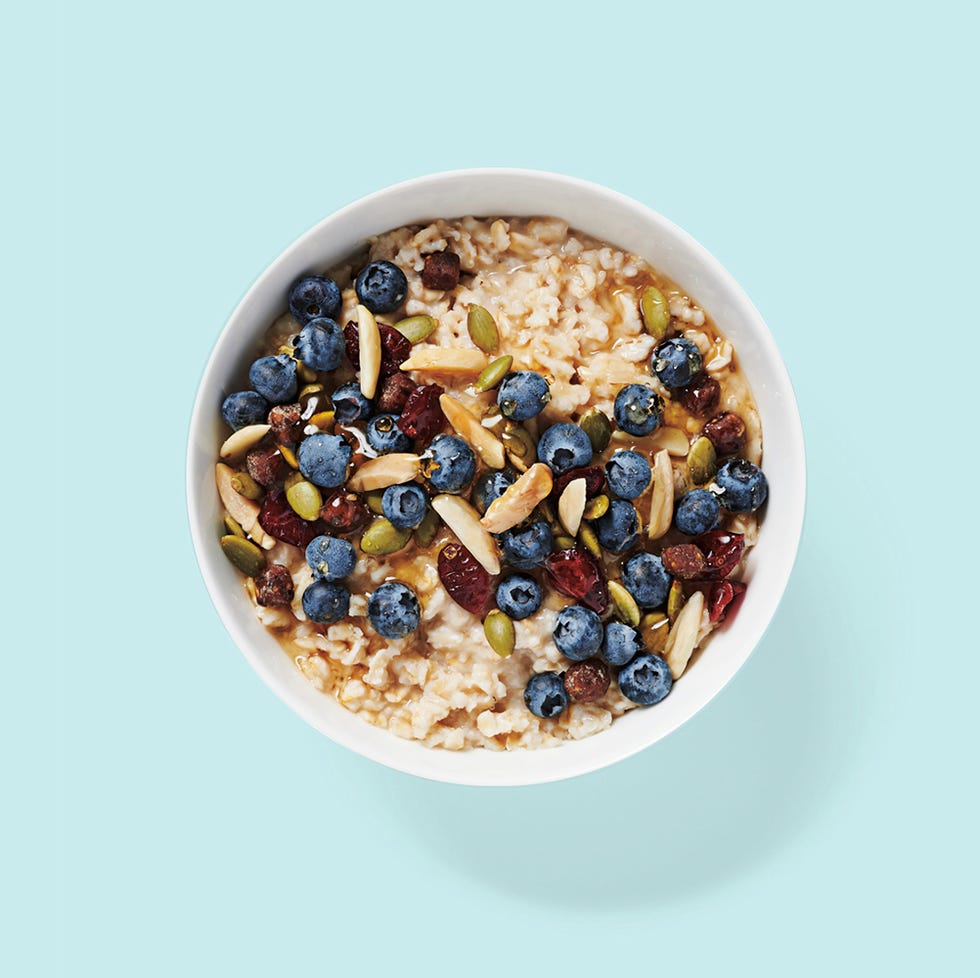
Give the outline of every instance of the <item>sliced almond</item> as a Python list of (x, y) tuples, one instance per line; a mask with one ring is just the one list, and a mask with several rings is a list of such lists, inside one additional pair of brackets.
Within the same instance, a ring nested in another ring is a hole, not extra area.
[(490, 533), (481, 524), (478, 512), (467, 502), (458, 496), (449, 494), (440, 494), (433, 498), (432, 503), (433, 508), (471, 554), (491, 574), (498, 574), (500, 570), (499, 553), (497, 545)]
[(440, 405), (449, 423), (464, 440), (469, 443), (488, 467), (495, 469), (503, 469), (506, 461), (504, 445), (489, 429), (484, 427), (479, 418), (453, 396), (444, 393), (440, 398)]
[(497, 499), (488, 508), (481, 522), (486, 529), (493, 533), (498, 533), (509, 529), (526, 519), (538, 504), (549, 496), (554, 486), (551, 471), (544, 463), (535, 463), (524, 473)]
[(662, 449), (655, 454), (652, 464), (652, 485), (648, 535), (651, 540), (656, 540), (665, 534), (670, 527), (673, 517), (674, 489), (673, 472), (668, 450)]
[(419, 458), (409, 453), (395, 453), (368, 460), (362, 464), (348, 481), (348, 486), (352, 491), (363, 492), (386, 488), (393, 485), (399, 485), (413, 480), (420, 474), (421, 466)]
[(258, 522), (260, 508), (258, 503), (248, 499), (237, 492), (232, 484), (232, 479), (235, 473), (233, 469), (223, 463), (217, 463), (216, 468), (216, 483), (220, 498), (228, 513), (257, 544), (264, 549), (269, 550), (276, 544), (275, 539), (264, 532)]
[(365, 306), (359, 304), (357, 308), (360, 384), (361, 393), (368, 399), (375, 397), (380, 374), (382, 352), (380, 332), (374, 316)]
[(219, 454), (222, 459), (232, 461), (237, 461), (244, 457), (250, 450), (258, 445), (271, 429), (270, 424), (257, 424), (244, 427), (233, 433), (221, 446)]
[(695, 647), (700, 629), (701, 619), (705, 601), (702, 591), (695, 591), (681, 610), (669, 633), (664, 651), (664, 657), (671, 670), (672, 679), (676, 680), (683, 674)]
[(412, 371), (459, 376), (476, 377), (488, 364), (488, 357), (480, 351), (463, 348), (443, 348), (430, 345), (414, 347), (411, 357), (400, 365), (403, 371)]
[(655, 449), (666, 449), (669, 454), (675, 457), (686, 457), (690, 446), (689, 438), (686, 432), (680, 429), (672, 427), (665, 427), (657, 430), (652, 436), (652, 444)]
[(558, 511), (559, 519), (569, 535), (573, 537), (577, 535), (585, 509), (587, 486), (585, 478), (572, 480), (565, 488), (558, 501)]

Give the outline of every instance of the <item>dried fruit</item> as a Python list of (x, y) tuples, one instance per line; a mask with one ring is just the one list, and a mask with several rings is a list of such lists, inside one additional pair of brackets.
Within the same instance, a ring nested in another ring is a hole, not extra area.
[(411, 344), (415, 344), (427, 338), (437, 328), (437, 322), (435, 318), (429, 315), (417, 315), (401, 320), (392, 327), (402, 334)]
[(279, 443), (286, 444), (294, 444), (300, 439), (303, 425), (302, 420), (302, 405), (297, 402), (292, 404), (274, 406), (270, 409), (268, 420), (274, 440)]
[(317, 519), (323, 504), (322, 496), (318, 487), (311, 482), (301, 479), (286, 489), (286, 497), (289, 504), (294, 511), (305, 520), (312, 521)]
[(470, 553), (490, 574), (498, 574), (500, 569), (499, 549), (493, 537), (481, 523), (479, 513), (470, 503), (458, 496), (445, 493), (435, 496), (432, 500), (432, 507)]
[(279, 607), (291, 605), (295, 592), (293, 580), (288, 568), (280, 564), (271, 564), (255, 576), (256, 594), (257, 604), (268, 607)]
[(586, 412), (578, 423), (588, 436), (595, 453), (600, 455), (608, 446), (612, 433), (612, 427), (609, 417), (599, 409), (593, 408)]
[(585, 479), (581, 478), (570, 481), (558, 499), (558, 514), (562, 525), (569, 534), (574, 537), (577, 533), (581, 524), (586, 503), (586, 484)]
[(266, 487), (274, 485), (282, 480), (285, 468), (283, 454), (278, 448), (269, 447), (251, 450), (246, 457), (246, 467), (249, 475), (259, 484)]
[[(383, 323), (378, 323), (381, 346), (381, 356), (380, 377), (387, 377), (399, 370), (412, 353), (412, 345), (406, 337), (393, 327)], [(360, 350), (358, 324), (350, 321), (344, 328), (346, 354), (353, 367), (358, 370), (360, 364)]]
[(233, 534), (221, 537), (220, 544), (225, 555), (237, 569), (248, 576), (253, 577), (265, 567), (265, 556), (257, 545), (248, 540)]
[(383, 489), (393, 485), (399, 485), (413, 480), (421, 473), (421, 463), (418, 457), (409, 453), (392, 453), (365, 461), (348, 481), (348, 487), (355, 491), (362, 492)]
[(535, 463), (512, 484), (506, 488), (502, 495), (491, 503), (481, 521), (483, 526), (492, 533), (500, 533), (517, 525), (531, 515), (537, 505), (549, 495), (552, 489), (553, 481), (550, 469), (542, 463)]
[(481, 371), (474, 385), (474, 390), (481, 393), (495, 388), (510, 370), (513, 363), (513, 357), (508, 355), (496, 359)]
[(409, 395), (397, 422), (399, 429), (409, 437), (427, 442), (446, 427), (447, 420), (440, 404), (440, 397), (444, 392), (443, 388), (435, 383), (416, 387)]
[(438, 556), (437, 567), (440, 579), (447, 592), (454, 601), (466, 610), (477, 615), (482, 615), (490, 600), (491, 588), (491, 576), (463, 544), (449, 543), (442, 548)]
[(549, 578), (556, 589), (567, 596), (580, 601), (583, 605), (599, 614), (603, 614), (608, 606), (608, 593), (603, 569), (600, 563), (592, 554), (578, 547), (552, 553), (546, 558), (545, 568)]
[(720, 400), (720, 383), (705, 372), (699, 372), (688, 384), (674, 392), (674, 396), (689, 412), (697, 417), (706, 417), (716, 410)]
[(399, 372), (386, 377), (381, 383), (376, 400), (376, 411), (380, 413), (399, 415), (404, 407), (408, 397), (415, 389), (416, 385), (406, 374)]
[(428, 289), (447, 291), (455, 289), (459, 281), (460, 267), (460, 257), (451, 250), (425, 255), (421, 278), (423, 286)]
[(584, 519), (589, 520), (595, 520), (601, 518), (608, 511), (610, 503), (610, 497), (604, 494), (600, 494), (589, 501), (585, 508), (583, 515)]
[(608, 666), (598, 658), (591, 658), (573, 664), (566, 670), (563, 679), (565, 689), (569, 696), (580, 702), (593, 702), (601, 698), (607, 692), (610, 682), (610, 672)]
[(685, 598), (683, 587), (680, 581), (676, 579), (672, 581), (667, 600), (667, 616), (670, 623), (675, 622), (677, 617), (684, 605), (686, 599)]
[(499, 336), (496, 324), (491, 314), (482, 306), (474, 304), (469, 306), (467, 317), (467, 327), (470, 338), (477, 347), (485, 353), (490, 354), (494, 353), (499, 345)]
[(233, 489), (240, 495), (249, 500), (257, 500), (262, 497), (263, 491), (260, 485), (246, 472), (236, 472), (232, 477), (231, 482)]
[(496, 435), (483, 426), (479, 418), (455, 398), (447, 394), (442, 394), (438, 400), (443, 413), (450, 425), (476, 452), (488, 467), (494, 469), (503, 469), (506, 461), (504, 445)]
[(661, 291), (654, 286), (648, 286), (641, 295), (640, 304), (640, 310), (646, 332), (655, 337), (658, 342), (666, 337), (670, 322), (670, 315), (668, 301)]
[(672, 678), (676, 680), (681, 676), (686, 668), (697, 641), (701, 623), (701, 617), (704, 606), (704, 595), (699, 591), (695, 591), (683, 608), (671, 628), (664, 651), (664, 657), (671, 671)]
[(509, 656), (514, 650), (516, 643), (516, 631), (513, 621), (503, 612), (498, 609), (494, 609), (488, 613), (484, 621), (484, 631), (488, 643), (495, 653), (502, 658)]
[(329, 530), (343, 534), (357, 530), (366, 523), (369, 517), (366, 507), (355, 494), (342, 490), (338, 490), (325, 499), (319, 516)]
[(673, 469), (667, 449), (662, 449), (655, 454), (652, 463), (652, 485), (648, 532), (649, 539), (657, 540), (669, 530), (673, 516), (674, 492)]
[(693, 580), (701, 578), (706, 568), (706, 559), (699, 547), (692, 543), (666, 547), (661, 554), (661, 559), (664, 567), (670, 575), (681, 580)]
[(422, 521), (417, 528), (413, 531), (416, 544), (423, 548), (427, 548), (433, 541), (438, 531), (441, 522), (437, 513), (433, 509), (428, 508)]
[(657, 654), (663, 652), (669, 633), (669, 616), (661, 612), (652, 612), (643, 616), (640, 623), (640, 631), (644, 646), (647, 651)]
[(689, 473), (694, 485), (704, 485), (712, 479), (717, 471), (717, 457), (714, 445), (707, 437), (701, 436), (693, 442), (689, 451), (687, 461)]
[(696, 538), (694, 542), (703, 554), (705, 565), (700, 574), (696, 575), (699, 579), (713, 581), (723, 579), (735, 570), (739, 563), (744, 549), (744, 534), (730, 532), (723, 530), (713, 530)]
[(703, 430), (703, 435), (710, 439), (716, 450), (718, 455), (723, 455), (737, 454), (745, 446), (747, 439), (745, 422), (734, 412), (727, 411), (717, 416), (705, 424)]
[(622, 622), (635, 629), (640, 623), (641, 617), (640, 610), (631, 593), (621, 583), (613, 581), (609, 583), (609, 593), (617, 615)]
[(270, 424), (256, 424), (240, 428), (227, 438), (220, 448), (219, 455), (223, 460), (236, 461), (261, 442), (271, 429)]
[(600, 494), (605, 486), (605, 473), (603, 468), (599, 466), (576, 467), (555, 478), (553, 491), (556, 498), (560, 498), (566, 487), (573, 481), (577, 479), (584, 479), (586, 484), (586, 498), (591, 499)]
[(321, 527), (318, 521), (307, 521), (294, 512), (287, 500), (285, 491), (279, 487), (274, 487), (267, 494), (258, 516), (258, 521), (261, 527), (274, 538), (297, 547), (305, 548), (320, 532)]
[(394, 553), (406, 546), (412, 534), (412, 530), (395, 527), (387, 518), (381, 518), (374, 521), (363, 534), (360, 541), (360, 548), (363, 553), (375, 556), (382, 556)]
[(741, 606), (747, 589), (747, 584), (724, 580), (713, 583), (708, 593), (709, 621), (719, 623), (733, 619)]

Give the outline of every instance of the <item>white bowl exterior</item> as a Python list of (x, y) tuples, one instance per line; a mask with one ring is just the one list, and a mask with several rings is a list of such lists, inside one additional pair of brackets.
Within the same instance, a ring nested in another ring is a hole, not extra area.
[[(393, 768), (434, 780), (477, 785), (520, 785), (562, 779), (604, 767), (656, 742), (699, 711), (734, 675), (757, 645), (775, 612), (791, 572), (801, 536), (805, 501), (805, 465), (802, 428), (790, 380), (772, 337), (750, 300), (723, 267), (694, 239), (648, 207), (597, 185), (547, 172), (506, 169), (478, 169), (437, 174), (396, 185), (360, 200), (324, 220), (292, 244), (260, 277), (235, 310), (219, 338), (205, 370), (191, 420), (187, 467), (187, 494), (191, 530), (199, 564), (215, 607), (237, 645), (266, 684), (307, 722), (339, 744)], [(600, 734), (551, 749), (512, 751), (475, 750), (459, 752), (428, 748), (372, 726), (313, 688), (256, 618), (237, 573), (216, 546), (223, 513), (212, 478), (217, 449), (226, 433), (218, 409), (224, 396), (238, 387), (268, 325), (284, 310), (288, 288), (301, 274), (322, 270), (342, 261), (370, 237), (400, 226), (473, 214), (489, 216), (553, 215), (594, 236), (642, 256), (692, 295), (733, 343), (756, 399), (764, 432), (764, 467), (771, 490), (759, 541), (747, 559), (746, 578), (752, 585), (736, 620), (717, 633), (664, 701), (653, 708), (633, 710)]]

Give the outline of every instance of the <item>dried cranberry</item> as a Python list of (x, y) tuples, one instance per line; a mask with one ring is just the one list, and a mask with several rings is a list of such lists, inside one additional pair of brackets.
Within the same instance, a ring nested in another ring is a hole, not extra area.
[(326, 498), (320, 512), (320, 518), (330, 530), (339, 533), (347, 533), (358, 529), (368, 521), (369, 515), (367, 507), (357, 495), (342, 490), (338, 490)]
[(661, 554), (661, 559), (663, 566), (670, 575), (681, 580), (694, 580), (702, 577), (706, 566), (705, 556), (695, 543), (677, 545), (664, 548)]
[(280, 564), (272, 564), (263, 569), (255, 578), (258, 604), (269, 607), (286, 606), (292, 602), (294, 595), (294, 586), (291, 574), (287, 568)]
[(246, 468), (249, 474), (256, 482), (265, 487), (273, 486), (282, 479), (285, 469), (285, 461), (277, 448), (273, 447), (255, 449), (249, 452), (246, 457)]
[(712, 584), (707, 596), (710, 621), (720, 623), (734, 618), (743, 602), (747, 587), (745, 583), (728, 581), (719, 581)]
[(581, 702), (592, 702), (599, 699), (607, 692), (610, 682), (610, 672), (605, 663), (595, 657), (574, 663), (564, 674), (564, 686), (567, 693), (574, 699)]
[(438, 574), (446, 590), (454, 601), (466, 610), (476, 615), (482, 615), (488, 607), (491, 589), (491, 576), (463, 544), (449, 543), (443, 547), (438, 556)]
[(271, 427), (271, 432), (277, 443), (291, 445), (299, 441), (303, 425), (301, 416), (302, 410), (300, 403), (277, 405), (270, 410), (267, 421)]
[(410, 393), (417, 387), (410, 377), (399, 371), (384, 379), (381, 384), (376, 401), (376, 409), (378, 413), (391, 414), (400, 414)]
[(720, 383), (702, 371), (685, 386), (674, 393), (686, 409), (697, 417), (706, 417), (717, 409), (720, 399)]
[(722, 530), (714, 530), (697, 537), (694, 542), (705, 557), (705, 570), (698, 576), (703, 580), (717, 581), (726, 577), (735, 570), (741, 558), (744, 548), (744, 534), (732, 533)]
[(263, 530), (281, 541), (304, 549), (321, 531), (322, 524), (318, 521), (311, 522), (304, 520), (294, 512), (287, 502), (285, 491), (277, 486), (268, 493), (259, 512), (258, 521)]
[(601, 493), (605, 483), (605, 473), (602, 467), (596, 466), (575, 468), (557, 477), (554, 482), (553, 494), (556, 498), (560, 497), (567, 485), (577, 479), (586, 479), (586, 498), (593, 498)]
[(608, 606), (608, 593), (604, 571), (599, 561), (586, 550), (575, 547), (551, 553), (545, 560), (545, 568), (550, 580), (557, 590), (569, 597), (579, 600), (583, 605), (599, 614), (604, 613)]
[(417, 386), (409, 395), (403, 407), (397, 423), (400, 430), (408, 436), (427, 443), (446, 426), (447, 420), (438, 401), (445, 389), (436, 384)]
[(447, 291), (455, 289), (458, 283), (460, 270), (460, 260), (458, 254), (448, 251), (426, 255), (421, 278), (423, 286), (428, 289)]
[[(411, 342), (402, 334), (387, 324), (379, 323), (382, 352), (380, 376), (384, 378), (398, 372), (402, 363), (409, 358), (411, 351)], [(359, 369), (359, 354), (358, 325), (353, 321), (344, 326), (345, 347), (348, 358), (355, 369)]]
[(717, 416), (704, 425), (703, 434), (711, 441), (719, 455), (737, 454), (744, 446), (746, 442), (746, 426), (743, 420), (735, 413), (728, 411)]

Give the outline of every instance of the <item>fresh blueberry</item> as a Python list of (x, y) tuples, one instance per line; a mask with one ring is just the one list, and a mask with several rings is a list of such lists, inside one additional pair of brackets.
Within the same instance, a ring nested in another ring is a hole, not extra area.
[(616, 452), (605, 466), (606, 477), (610, 490), (616, 495), (625, 499), (633, 499), (641, 496), (650, 483), (652, 475), (650, 464), (646, 458), (638, 452), (630, 450), (622, 450)]
[(582, 661), (596, 654), (602, 645), (603, 635), (603, 628), (600, 618), (595, 612), (579, 605), (572, 605), (561, 610), (556, 618), (552, 634), (554, 643), (560, 652), (568, 658), (577, 661)]
[(524, 574), (512, 574), (504, 579), (497, 587), (496, 598), (498, 608), (511, 619), (522, 620), (533, 614), (539, 609), (542, 599), (542, 591), (540, 586), (531, 576)]
[(300, 444), (298, 454), (299, 469), (303, 476), (317, 485), (326, 488), (333, 488), (343, 484), (352, 452), (351, 446), (341, 436), (322, 433), (307, 436)]
[(656, 348), (651, 356), (650, 369), (666, 387), (677, 388), (687, 385), (702, 368), (702, 357), (696, 345), (691, 341), (682, 337), (676, 337), (664, 341)]
[(505, 376), (498, 390), (497, 402), (501, 412), (504, 416), (516, 421), (523, 421), (534, 417), (541, 412), (551, 397), (548, 383), (538, 372), (526, 370), (509, 373)]
[(676, 528), (685, 535), (695, 536), (705, 533), (716, 526), (720, 517), (720, 505), (716, 496), (706, 489), (695, 489), (686, 493), (676, 506), (674, 518)]
[(370, 418), (374, 407), (373, 402), (364, 396), (357, 382), (349, 382), (338, 387), (333, 393), (331, 399), (337, 423), (347, 425)]
[(310, 620), (320, 623), (334, 623), (344, 618), (349, 612), (350, 593), (344, 585), (321, 578), (313, 581), (303, 593), (302, 600), (303, 610)]
[(249, 381), (252, 387), (271, 404), (285, 403), (295, 400), (298, 389), (295, 360), (285, 354), (260, 358), (253, 363), (249, 370)]
[(629, 500), (613, 499), (606, 513), (594, 522), (595, 533), (601, 546), (611, 553), (620, 554), (631, 548), (637, 541), (640, 529), (638, 516), (635, 506)]
[(538, 460), (548, 465), (555, 474), (561, 474), (571, 469), (588, 465), (592, 458), (593, 452), (591, 441), (585, 431), (576, 424), (561, 422), (550, 426), (539, 439), (537, 453)]
[(643, 651), (631, 661), (618, 673), (618, 681), (621, 692), (631, 701), (640, 705), (651, 705), (660, 701), (670, 692), (673, 682), (669, 666), (663, 658)]
[(622, 584), (630, 593), (641, 608), (650, 609), (663, 605), (667, 599), (671, 583), (671, 577), (664, 568), (660, 557), (644, 552), (631, 557), (623, 564), (622, 575)]
[(481, 514), (485, 513), (489, 506), (506, 491), (506, 489), (516, 481), (516, 475), (508, 470), (500, 471), (488, 470), (479, 476), (474, 486), (472, 498), (475, 506)]
[(341, 290), (331, 278), (316, 276), (308, 276), (297, 281), (290, 290), (288, 301), (290, 312), (303, 327), (312, 319), (321, 318), (335, 319), (340, 312), (342, 301)]
[(356, 553), (351, 543), (346, 540), (325, 535), (321, 535), (313, 539), (306, 549), (306, 559), (316, 578), (322, 578), (328, 581), (335, 581), (345, 578), (353, 571), (357, 560)]
[(616, 396), (614, 404), (614, 415), (618, 427), (628, 434), (639, 437), (651, 434), (659, 425), (662, 417), (664, 406), (663, 398), (651, 388), (641, 384), (631, 384), (622, 388)]
[(331, 371), (337, 368), (342, 361), (345, 349), (344, 335), (339, 325), (330, 318), (318, 318), (310, 321), (302, 328), (295, 346), (296, 355), (308, 367), (316, 371)]
[(368, 604), (368, 616), (371, 624), (377, 633), (386, 639), (400, 639), (415, 631), (421, 621), (421, 610), (419, 601), (415, 593), (403, 583), (396, 581), (390, 581), (379, 586), (372, 595)]
[(409, 452), (411, 448), (411, 440), (397, 427), (397, 417), (389, 414), (383, 414), (375, 417), (366, 425), (366, 435), (369, 445), (380, 455)]
[(523, 528), (506, 531), (500, 535), (500, 543), (502, 554), (507, 563), (519, 570), (529, 570), (542, 564), (553, 548), (553, 534), (550, 526), (545, 521), (536, 521)]
[(602, 657), (612, 666), (622, 666), (629, 662), (634, 656), (643, 651), (643, 644), (638, 632), (633, 628), (621, 622), (613, 621), (606, 625), (602, 645)]
[(554, 719), (564, 711), (569, 701), (562, 677), (559, 673), (549, 671), (540, 673), (532, 676), (525, 687), (524, 700), (529, 711), (536, 716), (545, 719)]
[(431, 459), (425, 467), (426, 476), (431, 485), (440, 492), (458, 493), (472, 481), (476, 470), (476, 458), (474, 452), (466, 442), (456, 436), (448, 435), (437, 435), (430, 444)]
[(386, 488), (382, 497), (382, 508), (384, 516), (396, 527), (406, 529), (413, 529), (421, 523), (427, 511), (427, 499), (422, 489), (416, 485), (397, 485)]
[(745, 459), (735, 458), (724, 463), (717, 472), (715, 480), (722, 492), (719, 498), (720, 504), (731, 512), (742, 513), (753, 512), (763, 505), (768, 495), (768, 485), (766, 477), (758, 467)]
[(268, 401), (259, 393), (250, 390), (236, 392), (229, 395), (224, 399), (221, 409), (222, 416), (226, 423), (235, 431), (247, 426), (265, 422), (270, 408)]
[(407, 293), (407, 280), (405, 274), (395, 265), (388, 261), (376, 261), (370, 263), (359, 272), (355, 281), (355, 290), (359, 301), (373, 313), (386, 313), (394, 311), (403, 303)]

